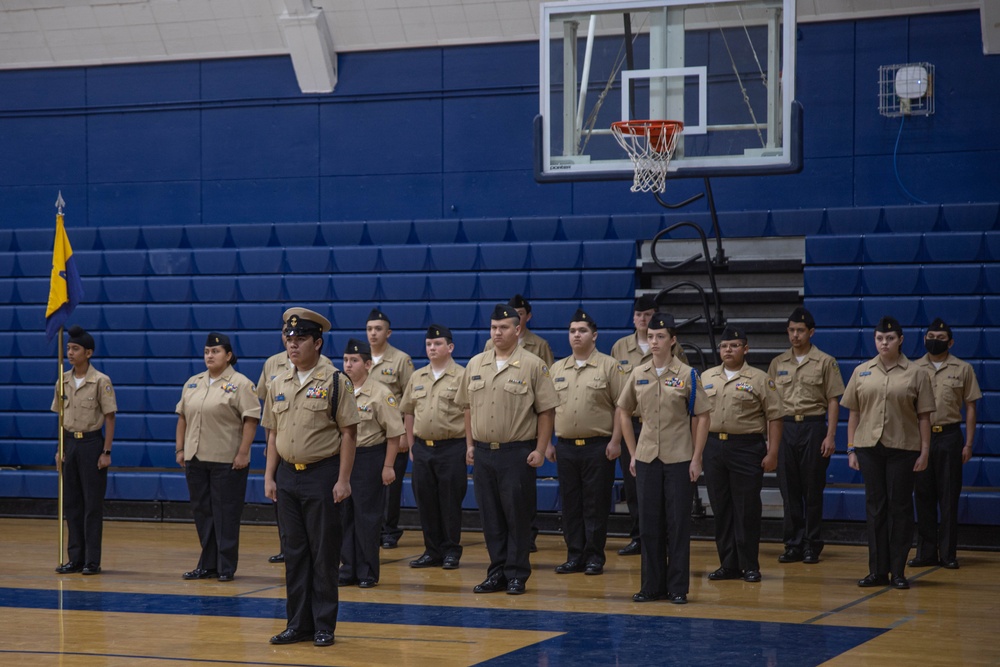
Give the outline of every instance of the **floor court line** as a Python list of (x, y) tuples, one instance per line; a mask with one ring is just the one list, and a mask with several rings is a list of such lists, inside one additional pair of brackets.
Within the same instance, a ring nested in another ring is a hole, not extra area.
[[(839, 607), (806, 620), (801, 623), (805, 624), (812, 624), (830, 617), (864, 603), (894, 590), (891, 586), (885, 586), (879, 590), (868, 594)], [(939, 568), (935, 568), (909, 577), (909, 581), (915, 581), (926, 575), (931, 573)]]

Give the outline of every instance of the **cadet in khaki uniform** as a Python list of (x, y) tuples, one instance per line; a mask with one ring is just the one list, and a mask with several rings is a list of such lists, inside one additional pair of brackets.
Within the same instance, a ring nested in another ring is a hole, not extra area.
[[(648, 333), (652, 354), (651, 359), (637, 366), (631, 373), (618, 401), (618, 417), (627, 446), (633, 453), (630, 475), (636, 476), (639, 501), (639, 515), (643, 540), (641, 590), (632, 597), (635, 602), (647, 602), (665, 598), (675, 604), (685, 604), (689, 590), (691, 519), (690, 507), (691, 485), (701, 476), (703, 454), (708, 432), (710, 404), (695, 370), (672, 356), (671, 349), (677, 338), (674, 319), (670, 314), (656, 313), (650, 318)], [(637, 413), (642, 416), (645, 426), (637, 443), (630, 416)]]
[[(554, 362), (554, 356), (547, 341), (528, 329), (528, 323), (532, 316), (532, 309), (529, 301), (519, 294), (517, 294), (508, 301), (507, 305), (515, 309), (518, 315), (521, 332), (519, 336), (519, 343), (525, 350), (539, 357), (549, 368)], [(485, 343), (484, 352), (493, 349), (494, 344), (492, 338)]]
[(929, 375), (901, 352), (903, 333), (897, 319), (883, 316), (875, 329), (876, 357), (855, 367), (840, 404), (850, 410), (848, 425), (848, 456), (850, 468), (861, 471), (864, 480), (869, 556), (869, 575), (858, 581), (859, 587), (892, 586), (898, 589), (910, 588), (903, 571), (913, 538), (913, 499), (914, 473), (927, 468), (930, 443), (930, 416), (936, 406)]
[(777, 560), (782, 563), (802, 561), (808, 564), (817, 564), (824, 545), (821, 534), (823, 495), (830, 458), (835, 450), (835, 437), (839, 412), (839, 397), (844, 393), (844, 383), (836, 360), (811, 344), (810, 340), (815, 331), (815, 320), (808, 310), (798, 307), (789, 315), (787, 329), (791, 348), (773, 359), (767, 373), (775, 383), (782, 400), (783, 431), (778, 460), (779, 485), (783, 500), (783, 536), (785, 550)]
[[(649, 321), (656, 311), (656, 302), (652, 295), (643, 295), (635, 299), (634, 306), (633, 323), (635, 327), (635, 333), (617, 340), (612, 347), (611, 355), (628, 374), (637, 366), (650, 360), (651, 356), (647, 335)], [(618, 551), (619, 555), (627, 556), (641, 554), (641, 543), (639, 529), (638, 506), (635, 477), (628, 472), (631, 465), (631, 454), (626, 446), (621, 451), (619, 463), (622, 474), (624, 495), (632, 522), (630, 533), (630, 543)], [(679, 343), (675, 343), (671, 351), (672, 356), (683, 363), (687, 363), (687, 358)], [(638, 417), (632, 417), (633, 428), (637, 437), (641, 431), (641, 423)]]
[[(116, 399), (111, 379), (89, 363), (96, 346), (93, 337), (81, 327), (73, 326), (68, 329), (67, 358), (73, 368), (63, 372), (63, 397), (64, 461), (55, 460), (62, 470), (64, 485), (63, 508), (69, 533), (67, 562), (57, 567), (55, 571), (61, 574), (81, 572), (87, 576), (101, 573), (103, 506), (115, 427)], [(57, 383), (51, 410), (58, 413), (60, 409)]]
[(532, 521), (537, 501), (535, 469), (543, 464), (546, 447), (550, 444), (555, 408), (559, 403), (546, 366), (538, 357), (525, 351), (518, 343), (519, 317), (511, 306), (497, 305), (492, 313), (491, 328), (494, 349), (475, 356), (466, 368), (455, 401), (465, 409), (466, 432), (471, 433), (474, 445), (467, 448), (467, 464), (474, 465), (474, 487), (490, 561), (487, 578), (473, 589), (477, 593), (490, 593), (504, 590), (513, 595), (522, 594), (531, 571), (529, 559)]
[(706, 371), (703, 377), (703, 387), (712, 404), (710, 430), (704, 454), (704, 468), (708, 493), (715, 519), (716, 543), (721, 566), (709, 575), (710, 580), (742, 579), (753, 584), (761, 580), (758, 556), (762, 514), (761, 494), (763, 473), (776, 470), (782, 433), (781, 400), (774, 383), (764, 372), (745, 364), (745, 356), (749, 348), (744, 330), (728, 325), (723, 333), (719, 348), (723, 364)]
[[(413, 371), (413, 365), (411, 356), (389, 345), (388, 340), (392, 333), (390, 320), (387, 315), (376, 308), (370, 312), (366, 326), (367, 339), (371, 348), (372, 362), (370, 373), (380, 382), (386, 385), (397, 401), (401, 400), (405, 388)], [(409, 459), (408, 455), (409, 445), (405, 440), (399, 443), (399, 449), (394, 461), (395, 481), (389, 486), (385, 507), (384, 520), (381, 531), (381, 546), (388, 549), (395, 548), (403, 532), (398, 526), (399, 522), (402, 485)]]
[(458, 569), (463, 549), (461, 545), (462, 504), (468, 489), (466, 451), (471, 445), (471, 435), (466, 436), (464, 411), (456, 402), (456, 395), (465, 369), (451, 359), (454, 348), (451, 329), (433, 323), (427, 330), (425, 342), (429, 365), (415, 371), (406, 386), (400, 408), (403, 413), (406, 436), (411, 445), (413, 490), (422, 527), (425, 549), (422, 555), (408, 564), (414, 568), (442, 567), (448, 569)]
[(401, 436), (405, 433), (397, 401), (386, 385), (374, 379), (369, 373), (372, 361), (368, 344), (351, 338), (346, 346), (343, 358), (344, 371), (352, 381), (360, 419), (358, 427), (355, 462), (351, 477), (352, 494), (342, 504), (344, 535), (339, 582), (341, 586), (357, 584), (362, 588), (371, 588), (377, 585), (380, 573), (379, 548), (386, 488), (395, 478), (394, 464)]
[[(971, 459), (976, 423), (976, 402), (982, 395), (975, 373), (969, 364), (948, 353), (954, 341), (950, 326), (938, 317), (931, 324), (925, 337), (926, 355), (915, 363), (931, 376), (936, 405), (931, 417), (931, 436), (928, 468), (915, 475), (915, 499), (918, 533), (916, 557), (907, 563), (914, 568), (941, 564), (948, 569), (957, 569), (958, 506), (962, 485), (962, 466)], [(961, 408), (965, 406), (965, 438), (961, 432)], [(940, 527), (937, 519), (940, 507)]]
[(557, 464), (562, 511), (563, 536), (567, 547), (567, 560), (555, 568), (557, 574), (580, 572), (590, 575), (602, 574), (606, 560), (605, 551), (615, 464), (621, 450), (621, 429), (615, 418), (616, 403), (626, 379), (624, 371), (613, 358), (596, 350), (597, 325), (587, 313), (578, 308), (569, 324), (569, 343), (574, 354), (557, 362), (549, 371), (560, 403), (556, 408), (555, 419), (556, 447), (549, 446), (547, 456)]
[(275, 378), (269, 388), (263, 411), (263, 426), (269, 430), (266, 468), (264, 478), (265, 496), (278, 503), (280, 538), (285, 561), (287, 598), (287, 628), (269, 641), (274, 644), (287, 644), (311, 640), (318, 646), (333, 645), (339, 605), (337, 583), (342, 537), (340, 503), (351, 495), (351, 478), (359, 418), (352, 382), (321, 355), (324, 332), (330, 329), (330, 321), (315, 312), (301, 308), (290, 308), (283, 315), (285, 344), (294, 369)]
[(251, 445), (255, 436), (261, 410), (255, 387), (251, 381), (233, 368), (237, 361), (228, 336), (213, 331), (208, 335), (204, 350), (206, 371), (188, 378), (175, 411), (178, 415), (176, 434), (176, 461), (185, 471), (196, 528), (201, 546), (201, 554), (196, 568), (181, 575), (187, 580), (213, 578), (224, 582), (233, 580), (238, 562), (240, 525), (247, 485)]

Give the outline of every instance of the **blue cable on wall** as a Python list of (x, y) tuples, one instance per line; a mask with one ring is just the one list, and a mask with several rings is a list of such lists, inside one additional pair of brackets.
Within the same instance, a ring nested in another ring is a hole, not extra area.
[(927, 202), (915, 196), (906, 188), (901, 179), (898, 168), (898, 149), (906, 116), (902, 115), (900, 125), (894, 149), (893, 158), (893, 166), (896, 179), (900, 187), (907, 196), (916, 203), (923, 204), (927, 204)]

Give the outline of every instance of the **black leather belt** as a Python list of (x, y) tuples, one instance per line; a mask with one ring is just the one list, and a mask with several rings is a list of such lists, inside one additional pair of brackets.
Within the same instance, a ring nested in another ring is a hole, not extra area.
[(373, 445), (362, 447), (356, 447), (355, 452), (355, 456), (364, 455), (377, 452), (385, 453), (385, 448), (387, 443), (384, 441)]
[(960, 423), (951, 423), (953, 424), (937, 425), (933, 425), (931, 428), (932, 434), (936, 434), (951, 433), (956, 431), (960, 431), (961, 426)]
[(741, 443), (760, 442), (765, 439), (763, 434), (733, 434), (717, 432), (710, 432), (709, 436), (720, 441)]
[(460, 444), (465, 444), (466, 441), (464, 437), (439, 440), (427, 440), (416, 437), (413, 439), (417, 442), (433, 448), (455, 445)]
[(281, 458), (281, 464), (290, 469), (296, 472), (301, 472), (307, 470), (311, 470), (329, 464), (333, 461), (336, 460), (339, 454), (319, 460), (308, 464), (300, 463), (292, 463)]
[(79, 431), (70, 431), (64, 429), (64, 434), (68, 437), (79, 440), (82, 439), (96, 437), (101, 437), (103, 434), (101, 430), (89, 431), (85, 432)]
[(596, 436), (598, 437), (584, 438), (557, 438), (558, 445), (559, 444), (570, 446), (583, 446), (593, 444), (606, 444), (610, 438), (610, 436)]
[(788, 422), (794, 422), (798, 423), (805, 422), (826, 422), (826, 414), (822, 415), (790, 415), (783, 418), (783, 421)]
[(493, 450), (518, 446), (525, 446), (525, 445), (533, 447), (536, 445), (536, 441), (530, 440), (524, 440), (520, 441), (514, 441), (501, 443), (499, 442), (493, 442), (475, 441), (476, 446), (482, 448)]

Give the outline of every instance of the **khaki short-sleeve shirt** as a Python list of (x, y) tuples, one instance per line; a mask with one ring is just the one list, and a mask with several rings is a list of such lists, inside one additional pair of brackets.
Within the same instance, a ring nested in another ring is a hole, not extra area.
[(728, 379), (723, 364), (706, 371), (702, 378), (703, 387), (712, 405), (710, 431), (731, 434), (767, 434), (767, 422), (782, 418), (781, 398), (777, 391), (775, 383), (762, 371), (745, 363), (732, 379)]
[(616, 401), (626, 381), (626, 373), (612, 357), (601, 353), (595, 349), (581, 368), (573, 355), (559, 361), (549, 370), (559, 402), (555, 412), (555, 432), (558, 437), (572, 439), (610, 436), (613, 432)]
[(395, 397), (397, 401), (401, 399), (405, 388), (414, 368), (411, 357), (407, 354), (388, 344), (379, 362), (373, 364), (370, 370), (370, 375), (387, 386)]
[(257, 395), (262, 402), (265, 398), (270, 384), (279, 374), (290, 371), (293, 367), (286, 351), (283, 351), (268, 358), (264, 364), (257, 385)]
[(369, 375), (364, 384), (354, 392), (360, 420), (358, 425), (357, 440), (357, 448), (370, 447), (384, 443), (387, 439), (404, 435), (405, 431), (398, 402), (387, 386)]
[(457, 394), (465, 369), (452, 359), (439, 378), (435, 379), (433, 371), (429, 365), (415, 371), (407, 384), (400, 406), (402, 413), (414, 415), (414, 435), (424, 440), (445, 440), (465, 437), (464, 408), (456, 403)]
[(977, 401), (982, 395), (976, 376), (970, 364), (954, 356), (949, 354), (940, 367), (936, 369), (927, 354), (915, 363), (927, 372), (931, 378), (936, 404), (935, 410), (931, 417), (931, 425), (946, 425), (962, 422), (961, 411), (965, 403)]
[(305, 382), (300, 385), (295, 368), (277, 376), (269, 387), (262, 416), (262, 426), (275, 432), (277, 450), (282, 459), (290, 463), (310, 464), (339, 454), (341, 439), (340, 428), (357, 424), (360, 420), (352, 385), (346, 374), (336, 371), (329, 359), (322, 356)]
[[(519, 345), (527, 351), (540, 358), (547, 366), (551, 367), (554, 362), (554, 356), (547, 341), (529, 329), (520, 340)], [(492, 339), (488, 339), (484, 347), (484, 352), (494, 349), (494, 345)]]
[(618, 406), (628, 413), (641, 415), (644, 423), (636, 447), (636, 460), (647, 463), (657, 459), (666, 464), (690, 461), (694, 452), (689, 411), (691, 392), (695, 391), (694, 414), (699, 415), (709, 411), (711, 404), (702, 386), (701, 380), (695, 372), (692, 386), (692, 368), (675, 358), (667, 367), (662, 375), (658, 376), (652, 360), (640, 364), (632, 371), (618, 400)]
[(463, 409), (470, 408), (473, 439), (483, 442), (511, 442), (537, 439), (537, 414), (555, 408), (559, 403), (547, 366), (536, 355), (525, 351), (519, 344), (501, 369), (497, 370), (495, 349), (475, 355), (465, 369), (455, 400)]
[[(90, 365), (80, 388), (76, 387), (72, 367), (63, 373), (63, 383), (65, 398), (64, 406), (63, 429), (70, 431), (89, 432), (101, 429), (105, 420), (105, 415), (117, 412), (116, 395), (110, 378)], [(58, 382), (50, 411), (59, 411)]]
[(208, 370), (190, 377), (183, 387), (181, 397), (174, 411), (185, 418), (186, 426), (183, 443), (185, 461), (197, 456), (200, 461), (226, 463), (233, 462), (241, 444), (243, 423), (245, 419), (259, 420), (261, 415), (260, 404), (254, 384), (245, 376), (228, 366), (219, 378), (211, 383)]
[[(642, 363), (651, 360), (653, 354), (648, 351), (644, 353), (638, 344), (637, 333), (632, 334), (621, 338), (614, 343), (611, 351), (611, 355), (627, 373), (631, 373), (634, 368)], [(671, 350), (673, 357), (684, 363), (688, 363), (686, 355), (678, 340)]]
[(768, 370), (768, 375), (774, 382), (781, 397), (783, 417), (796, 415), (811, 416), (826, 416), (830, 399), (839, 397), (843, 394), (845, 387), (837, 362), (833, 357), (821, 351), (816, 346), (812, 346), (799, 364), (793, 350), (789, 349), (772, 360)]
[(873, 447), (880, 442), (886, 447), (914, 451), (919, 451), (921, 446), (918, 417), (920, 413), (932, 413), (935, 408), (935, 398), (928, 373), (901, 354), (896, 366), (886, 371), (878, 356), (856, 367), (848, 383), (841, 401), (842, 406), (858, 413), (859, 419), (852, 443), (854, 447)]

